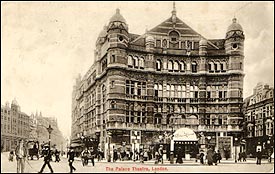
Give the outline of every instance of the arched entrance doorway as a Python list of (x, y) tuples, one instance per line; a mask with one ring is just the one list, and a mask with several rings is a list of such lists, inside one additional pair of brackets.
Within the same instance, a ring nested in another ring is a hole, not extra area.
[(196, 158), (196, 156), (199, 152), (198, 144), (198, 140), (196, 135), (194, 131), (192, 129), (186, 128), (180, 128), (173, 134), (172, 147), (171, 147), (174, 152), (174, 154), (175, 158), (178, 154), (179, 153), (183, 153), (182, 156), (187, 160), (189, 160), (191, 158)]

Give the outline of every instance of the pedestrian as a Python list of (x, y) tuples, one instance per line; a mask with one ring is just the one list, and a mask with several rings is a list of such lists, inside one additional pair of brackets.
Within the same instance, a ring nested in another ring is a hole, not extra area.
[(91, 153), (87, 147), (85, 147), (85, 148), (81, 153), (82, 162), (83, 166), (88, 165), (88, 163), (89, 157)]
[(144, 152), (143, 158), (144, 156), (144, 161), (147, 161), (149, 156), (148, 155), (148, 151), (146, 149)]
[(222, 157), (220, 151), (218, 149), (217, 153), (218, 159), (219, 164), (222, 159)]
[(14, 156), (14, 151), (12, 149), (9, 154), (9, 161), (12, 162), (13, 162)]
[(25, 162), (27, 155), (27, 150), (25, 146), (24, 145), (24, 141), (25, 140), (21, 139), (20, 138), (19, 145), (16, 147), (15, 152), (17, 163), (17, 173), (24, 173), (25, 163)]
[(54, 173), (52, 168), (50, 164), (52, 153), (49, 146), (47, 145), (45, 145), (43, 150), (42, 152), (44, 159), (44, 163), (39, 173), (42, 173), (46, 165), (48, 165), (49, 170), (50, 168), (51, 173)]
[(144, 163), (144, 153), (141, 149), (140, 151), (140, 162), (143, 163)]
[(113, 156), (113, 162), (116, 162), (118, 158), (118, 154), (116, 149), (114, 149)]
[(177, 151), (177, 156), (176, 163), (182, 164), (183, 162), (183, 160), (182, 160), (184, 152), (183, 151), (181, 147), (179, 147)]
[(94, 161), (96, 154), (95, 150), (94, 150), (92, 146), (90, 152), (90, 157), (89, 158), (91, 159), (93, 167), (94, 165), (95, 167), (95, 162)]
[(70, 147), (69, 153), (68, 151), (67, 156), (69, 164), (70, 169), (70, 173), (74, 173), (72, 172), (76, 170), (74, 166), (73, 165), (75, 154), (74, 150), (71, 148)]
[(216, 165), (217, 165), (218, 157), (218, 153), (217, 155), (216, 151), (214, 151), (213, 156), (213, 161), (215, 164)]
[(206, 156), (208, 164), (209, 165), (213, 165), (213, 150), (210, 148), (207, 152), (207, 156)]
[(243, 162), (246, 162), (246, 158), (247, 158), (246, 152), (243, 152), (242, 156), (243, 158)]
[(240, 151), (238, 154), (238, 161), (241, 162), (243, 158), (242, 155), (242, 153)]
[(204, 164), (204, 152), (202, 150), (199, 157), (200, 157), (200, 163), (203, 164)]
[(257, 165), (261, 165), (262, 152), (259, 150), (256, 152), (256, 156), (257, 160), (256, 158), (256, 163)]
[(163, 147), (161, 145), (158, 151), (159, 151), (159, 163), (160, 161), (163, 165)]
[(59, 162), (60, 160), (60, 156), (59, 158), (60, 152), (61, 151), (56, 150), (55, 153), (55, 162)]

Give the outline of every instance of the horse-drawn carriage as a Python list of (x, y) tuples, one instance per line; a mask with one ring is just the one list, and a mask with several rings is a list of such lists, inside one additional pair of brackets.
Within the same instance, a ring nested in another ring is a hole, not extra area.
[(32, 160), (34, 159), (34, 155), (38, 161), (39, 157), (39, 142), (35, 140), (30, 140), (27, 142), (28, 154), (28, 159), (30, 158)]

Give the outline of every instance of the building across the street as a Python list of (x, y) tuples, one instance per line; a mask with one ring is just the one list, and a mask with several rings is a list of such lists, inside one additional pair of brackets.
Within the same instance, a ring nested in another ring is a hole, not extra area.
[[(227, 29), (221, 28), (225, 33), (225, 38), (217, 39), (207, 39), (195, 31), (176, 16), (176, 7), (173, 3), (172, 15), (165, 21), (141, 35), (130, 33), (126, 20), (118, 9), (100, 33), (96, 42), (96, 49), (94, 55), (94, 63), (83, 77), (79, 76), (73, 89), (72, 98), (72, 141), (81, 144), (81, 137), (94, 137), (99, 143), (99, 147), (107, 153), (115, 148), (121, 150), (147, 149), (154, 151), (161, 143), (164, 147), (164, 152), (169, 158), (171, 134), (174, 133), (174, 152), (181, 145), (186, 158), (195, 157), (199, 150), (206, 150), (210, 147), (220, 150), (223, 156), (235, 154), (240, 150), (239, 145), (241, 140), (243, 115), (242, 110), (243, 99), (244, 35), (241, 25), (234, 19)], [(187, 137), (192, 135), (192, 141)]]
[(274, 88), (262, 83), (258, 83), (254, 89), (252, 95), (245, 99), (244, 103), (245, 125), (246, 125), (244, 130), (246, 134), (245, 133), (246, 139), (246, 151), (248, 155), (254, 156), (257, 149), (263, 150), (264, 155), (269, 155), (273, 152), (274, 142)]
[(30, 129), (30, 118), (26, 113), (22, 112), (19, 105), (16, 100), (15, 98), (10, 105), (7, 101), (5, 105), (1, 105), (1, 147), (3, 147), (2, 151), (8, 151), (12, 149), (15, 149), (16, 145), (18, 144), (20, 139), (25, 139), (26, 141), (29, 137)]

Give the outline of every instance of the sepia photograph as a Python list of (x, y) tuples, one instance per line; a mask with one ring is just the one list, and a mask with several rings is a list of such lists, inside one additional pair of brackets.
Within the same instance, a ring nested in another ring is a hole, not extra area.
[(1, 173), (256, 173), (274, 173), (274, 1), (269, 1), (146, 1), (23, 1), (1, 1)]

